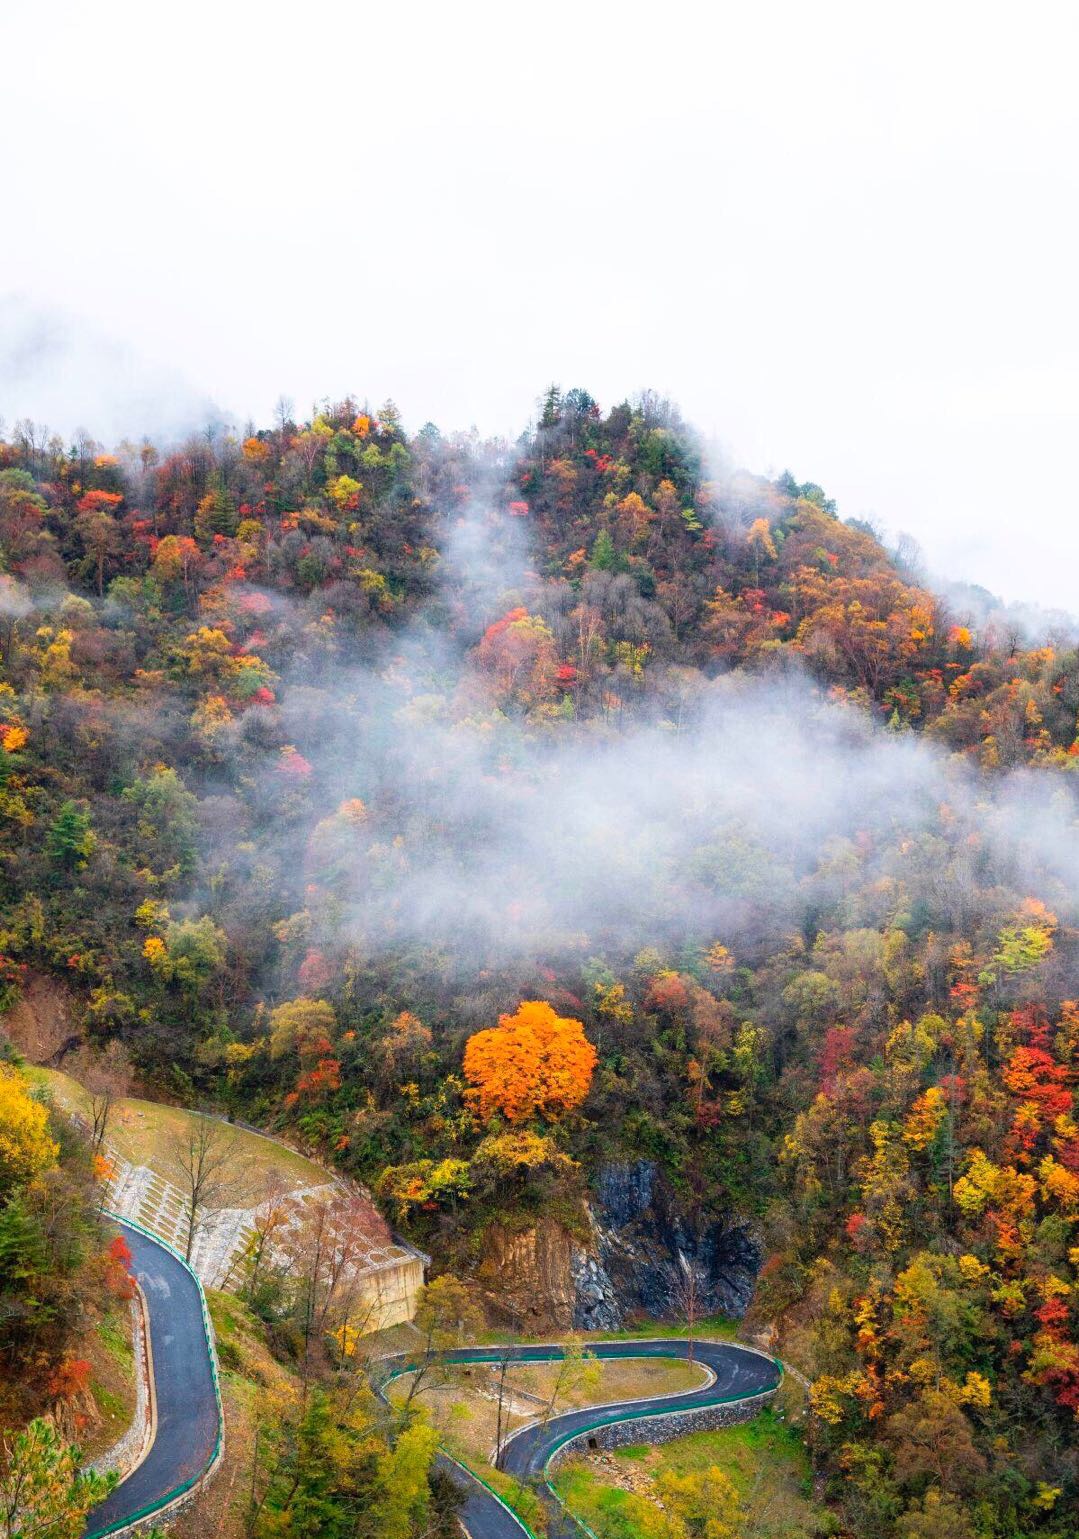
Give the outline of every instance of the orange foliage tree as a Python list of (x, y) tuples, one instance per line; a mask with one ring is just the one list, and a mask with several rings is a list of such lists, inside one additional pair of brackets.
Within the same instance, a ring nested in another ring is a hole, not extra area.
[(597, 1057), (596, 1048), (586, 1039), (581, 1021), (558, 1016), (547, 1001), (524, 1001), (514, 1015), (500, 1015), (498, 1027), (477, 1032), (466, 1042), (463, 1072), (473, 1087), (481, 1116), (487, 1118), (500, 1111), (510, 1122), (519, 1122), (536, 1113), (554, 1121), (579, 1106), (588, 1094)]

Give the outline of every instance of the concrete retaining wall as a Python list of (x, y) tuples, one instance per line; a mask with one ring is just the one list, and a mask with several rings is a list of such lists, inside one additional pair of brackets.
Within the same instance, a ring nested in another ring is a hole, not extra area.
[(419, 1290), (423, 1287), (425, 1275), (424, 1259), (419, 1252), (402, 1254), (401, 1260), (385, 1263), (364, 1273), (361, 1278), (360, 1290), (362, 1303), (360, 1313), (365, 1322), (364, 1331), (375, 1331), (410, 1322), (416, 1313)]

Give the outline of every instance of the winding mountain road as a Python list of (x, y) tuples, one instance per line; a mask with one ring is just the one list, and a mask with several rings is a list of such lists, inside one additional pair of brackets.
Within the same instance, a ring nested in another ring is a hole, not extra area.
[(157, 1511), (196, 1481), (215, 1459), (222, 1430), (213, 1363), (204, 1323), (202, 1293), (197, 1279), (173, 1251), (125, 1221), (115, 1220), (132, 1252), (132, 1269), (145, 1295), (148, 1310), (157, 1408), (157, 1433), (145, 1458), (87, 1518), (87, 1539), (114, 1533), (141, 1517)]
[[(589, 1343), (587, 1350), (599, 1359), (665, 1358), (694, 1359), (709, 1371), (712, 1381), (691, 1391), (588, 1407), (551, 1418), (545, 1423), (526, 1424), (503, 1444), (503, 1470), (524, 1483), (537, 1483), (550, 1509), (549, 1539), (579, 1539), (583, 1529), (558, 1506), (546, 1483), (547, 1468), (558, 1450), (575, 1437), (615, 1423), (642, 1420), (641, 1441), (648, 1441), (647, 1419), (731, 1404), (777, 1389), (783, 1372), (777, 1363), (760, 1353), (728, 1343), (672, 1338)], [(466, 1493), (461, 1518), (472, 1539), (525, 1539), (529, 1531), (489, 1488), (462, 1466), (444, 1456), (443, 1463)], [(563, 1354), (558, 1345), (523, 1345), (509, 1348), (510, 1361), (524, 1363), (557, 1361)], [(447, 1354), (450, 1361), (459, 1363), (500, 1363), (505, 1349), (467, 1348)], [(386, 1383), (418, 1366), (404, 1355), (382, 1361)]]
[[(174, 1251), (128, 1222), (116, 1220), (132, 1251), (132, 1268), (144, 1293), (148, 1308), (157, 1412), (156, 1436), (144, 1459), (89, 1516), (84, 1539), (102, 1539), (160, 1511), (197, 1482), (219, 1454), (223, 1431), (215, 1368), (199, 1282)], [(569, 1440), (613, 1424), (642, 1421), (641, 1440), (648, 1441), (647, 1418), (700, 1411), (766, 1394), (778, 1387), (783, 1371), (772, 1359), (746, 1348), (716, 1341), (659, 1338), (591, 1343), (588, 1350), (598, 1359), (692, 1358), (707, 1369), (710, 1381), (692, 1390), (580, 1409), (519, 1428), (503, 1445), (504, 1472), (538, 1487), (550, 1510), (549, 1539), (580, 1539), (581, 1527), (560, 1508), (546, 1479), (550, 1461)], [(446, 1454), (439, 1454), (441, 1464), (465, 1491), (462, 1520), (471, 1539), (527, 1539), (529, 1531), (489, 1486)], [(560, 1344), (462, 1348), (447, 1355), (453, 1363), (498, 1364), (506, 1352), (513, 1363), (556, 1362), (564, 1353)], [(419, 1365), (406, 1354), (379, 1361), (377, 1390), (384, 1400), (386, 1384)]]

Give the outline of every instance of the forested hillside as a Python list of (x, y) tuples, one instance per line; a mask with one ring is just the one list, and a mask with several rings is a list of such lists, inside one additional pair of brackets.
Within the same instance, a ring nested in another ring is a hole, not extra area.
[[(811, 483), (756, 478), (714, 465), (670, 404), (648, 396), (603, 412), (583, 390), (549, 391), (535, 426), (514, 444), (405, 428), (395, 409), (340, 401), (300, 424), (284, 402), (272, 428), (208, 433), (182, 446), (63, 444), (27, 423), (0, 440), (0, 969), (7, 1008), (32, 977), (65, 989), (88, 1045), (117, 1042), (149, 1090), (283, 1131), (377, 1190), (400, 1228), (460, 1278), (473, 1275), (492, 1224), (524, 1229), (541, 1211), (573, 1232), (596, 1172), (609, 1160), (655, 1159), (689, 1215), (747, 1220), (766, 1253), (751, 1317), (812, 1381), (811, 1449), (840, 1531), (868, 1539), (1059, 1539), (1079, 1533), (1079, 1123), (1077, 724), (1079, 652), (974, 629)], [(26, 1197), (0, 1188), (9, 1231)]]

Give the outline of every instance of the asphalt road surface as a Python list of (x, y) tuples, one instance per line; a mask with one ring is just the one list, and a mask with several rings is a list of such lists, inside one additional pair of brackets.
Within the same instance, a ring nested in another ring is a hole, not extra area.
[(132, 1268), (147, 1300), (157, 1399), (158, 1422), (155, 1440), (143, 1463), (88, 1515), (87, 1537), (108, 1534), (130, 1522), (136, 1514), (161, 1502), (185, 1482), (203, 1472), (212, 1459), (220, 1428), (211, 1362), (205, 1335), (199, 1287), (194, 1278), (171, 1252), (127, 1224), (117, 1221), (132, 1252)]
[[(682, 1393), (585, 1408), (552, 1418), (544, 1425), (526, 1426), (504, 1444), (503, 1469), (524, 1482), (539, 1480), (540, 1495), (546, 1495), (542, 1477), (553, 1454), (572, 1436), (599, 1423), (607, 1424), (680, 1411), (691, 1411), (754, 1396), (777, 1388), (782, 1372), (770, 1358), (727, 1343), (665, 1338), (659, 1339), (588, 1343), (588, 1351), (604, 1360), (646, 1357), (694, 1359), (711, 1370), (714, 1382)], [(462, 1467), (447, 1460), (442, 1461), (466, 1493), (461, 1518), (472, 1539), (525, 1539), (526, 1531), (513, 1514)], [(550, 1500), (549, 1539), (580, 1539), (582, 1530)], [(555, 1361), (563, 1355), (559, 1346), (520, 1346), (509, 1349), (510, 1360), (525, 1362)], [(451, 1361), (485, 1363), (502, 1361), (502, 1349), (480, 1348), (455, 1351), (447, 1355)], [(408, 1360), (405, 1356), (385, 1360), (383, 1366), (393, 1377), (408, 1370)], [(647, 1422), (641, 1428), (641, 1441), (648, 1441)]]

